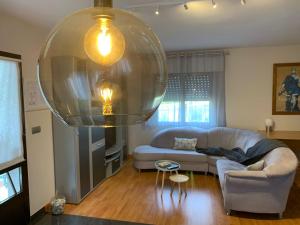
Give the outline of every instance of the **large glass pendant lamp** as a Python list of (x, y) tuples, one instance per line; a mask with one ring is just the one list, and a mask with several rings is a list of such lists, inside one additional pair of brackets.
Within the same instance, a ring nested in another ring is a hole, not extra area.
[(112, 8), (112, 0), (95, 0), (95, 7), (81, 10), (65, 18), (51, 33), (41, 52), (39, 60), (39, 83), (45, 99), (53, 113), (70, 126), (118, 126), (142, 123), (152, 116), (162, 100), (166, 89), (167, 77), (166, 58), (159, 40), (150, 27), (132, 14), (122, 10)]

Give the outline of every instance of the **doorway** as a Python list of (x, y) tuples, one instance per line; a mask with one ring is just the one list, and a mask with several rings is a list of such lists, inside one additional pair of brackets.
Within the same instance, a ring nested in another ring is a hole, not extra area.
[(29, 206), (28, 177), (26, 157), (25, 125), (24, 120), (24, 111), (22, 85), (22, 71), (21, 56), (14, 54), (0, 51), (0, 134), (0, 223), (7, 225), (22, 225), (28, 224), (30, 219)]

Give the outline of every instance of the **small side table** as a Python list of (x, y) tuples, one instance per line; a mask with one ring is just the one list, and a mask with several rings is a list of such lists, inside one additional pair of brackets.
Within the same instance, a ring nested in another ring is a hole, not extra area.
[[(169, 178), (171, 181), (178, 184), (178, 192), (180, 197), (179, 200), (181, 200), (182, 191), (181, 187), (181, 183), (185, 183), (185, 189), (184, 187), (185, 197), (187, 194), (187, 182), (189, 179), (189, 177), (185, 175), (181, 174), (177, 174), (175, 175), (171, 175)], [(172, 186), (172, 190), (170, 194), (172, 195), (173, 193), (173, 184)]]
[[(157, 170), (156, 180), (156, 184), (157, 186), (160, 171), (162, 171), (162, 176), (161, 193), (162, 196), (163, 192), (165, 176), (166, 172), (170, 172), (171, 175), (173, 173), (171, 172), (176, 172), (177, 175), (180, 168), (180, 164), (177, 162), (169, 160), (159, 160), (155, 162), (155, 166)], [(173, 167), (170, 169), (169, 165)]]

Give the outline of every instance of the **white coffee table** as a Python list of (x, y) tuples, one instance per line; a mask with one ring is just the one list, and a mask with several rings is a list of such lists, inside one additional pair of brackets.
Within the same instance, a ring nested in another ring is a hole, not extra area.
[[(177, 174), (175, 175), (171, 175), (169, 178), (171, 181), (178, 184), (178, 192), (180, 197), (179, 200), (181, 200), (182, 191), (181, 184), (184, 183), (185, 183), (185, 189), (184, 187), (185, 197), (187, 194), (187, 183), (189, 179), (189, 177), (185, 175), (181, 174)], [(173, 184), (172, 186), (171, 195), (173, 195)]]
[[(160, 171), (162, 172), (162, 176), (161, 193), (162, 196), (163, 192), (165, 176), (166, 172), (170, 172), (171, 175), (173, 171), (174, 172), (177, 174), (178, 174), (178, 170), (180, 169), (180, 164), (177, 162), (169, 160), (157, 160), (159, 161), (155, 161), (155, 166), (157, 170), (156, 180), (156, 184), (157, 186)], [(168, 166), (162, 166), (165, 165), (172, 165), (175, 167), (171, 168)]]

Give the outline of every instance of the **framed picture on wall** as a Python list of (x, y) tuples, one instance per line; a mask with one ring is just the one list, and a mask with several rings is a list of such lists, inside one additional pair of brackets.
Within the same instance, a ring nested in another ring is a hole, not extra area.
[(282, 63), (278, 64), (273, 64), (273, 94), (272, 115), (300, 115), (300, 63)]

